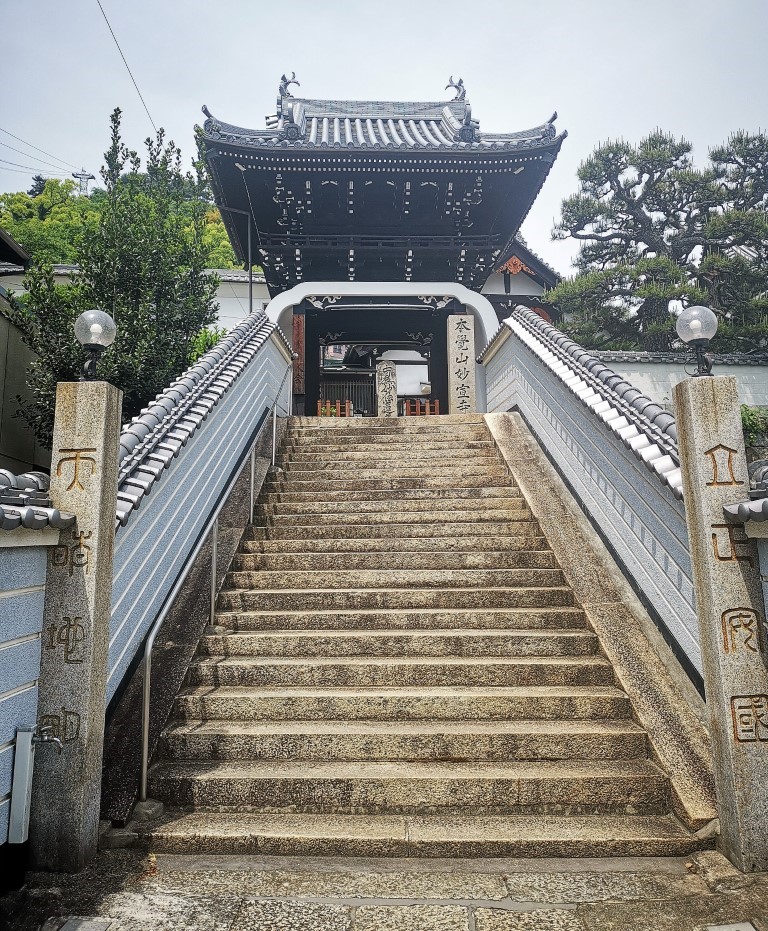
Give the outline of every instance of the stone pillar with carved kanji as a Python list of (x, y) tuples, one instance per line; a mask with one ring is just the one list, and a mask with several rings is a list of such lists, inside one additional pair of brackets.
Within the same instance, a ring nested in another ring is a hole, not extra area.
[(384, 360), (377, 363), (376, 372), (377, 417), (397, 417), (397, 371), (396, 364), (392, 361)]
[(762, 631), (765, 619), (756, 546), (744, 533), (744, 527), (726, 521), (722, 507), (747, 498), (749, 485), (736, 380), (731, 377), (695, 377), (680, 382), (674, 390), (686, 513), (698, 617), (704, 679), (714, 763), (722, 852), (743, 871), (768, 870), (768, 674)]
[(37, 745), (31, 810), (30, 841), (35, 867), (75, 872), (86, 864), (97, 850), (108, 655), (121, 405), (122, 392), (104, 381), (60, 383), (57, 387), (50, 493), (54, 507), (77, 514), (77, 525), (61, 533), (58, 545), (50, 549), (46, 585), (39, 685), (38, 728), (61, 742), (60, 753), (53, 741)]
[(450, 315), (447, 322), (448, 332), (448, 362), (449, 414), (468, 414), (476, 412), (475, 370), (476, 372), (475, 356), (474, 319), (472, 315)]

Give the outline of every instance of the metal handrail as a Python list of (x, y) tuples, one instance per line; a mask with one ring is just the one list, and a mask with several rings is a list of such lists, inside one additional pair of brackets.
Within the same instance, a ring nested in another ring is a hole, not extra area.
[(188, 556), (174, 585), (165, 600), (161, 609), (146, 638), (142, 662), (144, 675), (142, 699), (142, 746), (139, 802), (147, 801), (149, 757), (149, 735), (151, 692), (152, 652), (157, 634), (167, 616), (210, 532), (212, 543), (211, 564), (210, 609), (209, 622), (213, 622), (215, 616), (218, 521), (219, 516), (240, 476), (246, 460), (250, 458), (250, 520), (252, 520), (255, 501), (255, 450), (261, 438), (266, 419), (272, 414), (272, 449), (271, 460), (273, 468), (276, 461), (276, 411), (285, 382), (292, 369), (292, 362), (287, 368), (270, 409), (259, 427), (246, 453), (235, 468), (233, 476), (207, 521), (196, 545)]

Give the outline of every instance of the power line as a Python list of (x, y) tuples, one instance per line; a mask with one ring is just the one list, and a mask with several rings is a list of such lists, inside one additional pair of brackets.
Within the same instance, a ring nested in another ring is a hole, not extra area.
[(56, 160), (77, 170), (77, 166), (67, 162), (36, 146), (27, 142), (14, 134), (0, 127), (0, 131), (8, 135), (27, 146), (43, 153)]
[[(29, 175), (34, 173), (39, 172), (39, 169), (21, 170), (23, 169), (8, 168), (0, 165), (0, 172), (8, 172), (21, 173)], [(65, 175), (61, 175), (58, 177), (68, 177)]]
[(115, 43), (133, 83), (136, 90), (154, 130), (157, 134), (157, 128), (150, 114), (146, 104), (121, 48), (104, 10), (100, 0), (96, 0)]
[(31, 154), (18, 149), (4, 142), (0, 141), (0, 146), (3, 146), (41, 163), (57, 169), (60, 173), (62, 170), (61, 166), (56, 165), (51, 162), (48, 162), (31, 155)]
[[(40, 168), (26, 165), (24, 165), (3, 159), (0, 159), (0, 163), (11, 165), (24, 169), (24, 168), (29, 169), (34, 172), (40, 172)], [(60, 173), (66, 177), (66, 173)]]

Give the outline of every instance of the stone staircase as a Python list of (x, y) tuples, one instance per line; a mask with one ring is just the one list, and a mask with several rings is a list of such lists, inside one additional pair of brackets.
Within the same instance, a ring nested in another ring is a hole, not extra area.
[(673, 814), (668, 775), (650, 758), (647, 735), (635, 721), (630, 700), (620, 687), (523, 496), (508, 475), (480, 415), (391, 420), (291, 418), (278, 471), (269, 477), (219, 598), (216, 626), (202, 640), (150, 774), (152, 794), (169, 808), (166, 817), (151, 830), (152, 848), (165, 851), (376, 856), (556, 856), (683, 855), (702, 845)]

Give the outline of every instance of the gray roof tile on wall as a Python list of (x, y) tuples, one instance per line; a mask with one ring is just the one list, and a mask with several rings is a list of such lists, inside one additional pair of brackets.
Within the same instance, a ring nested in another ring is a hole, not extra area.
[(29, 472), (18, 475), (4, 469), (0, 469), (0, 530), (11, 531), (21, 528), (39, 530), (48, 528), (59, 530), (72, 526), (76, 519), (75, 515), (67, 512), (62, 512), (53, 506), (49, 494), (49, 476), (40, 472)]
[(189, 439), (200, 427), (268, 337), (275, 332), (289, 350), (289, 345), (281, 331), (261, 311), (257, 311), (239, 324), (190, 368), (180, 376), (122, 430), (120, 441), (120, 463), (118, 481), (117, 520), (118, 528), (126, 524), (145, 496), (150, 494)]

